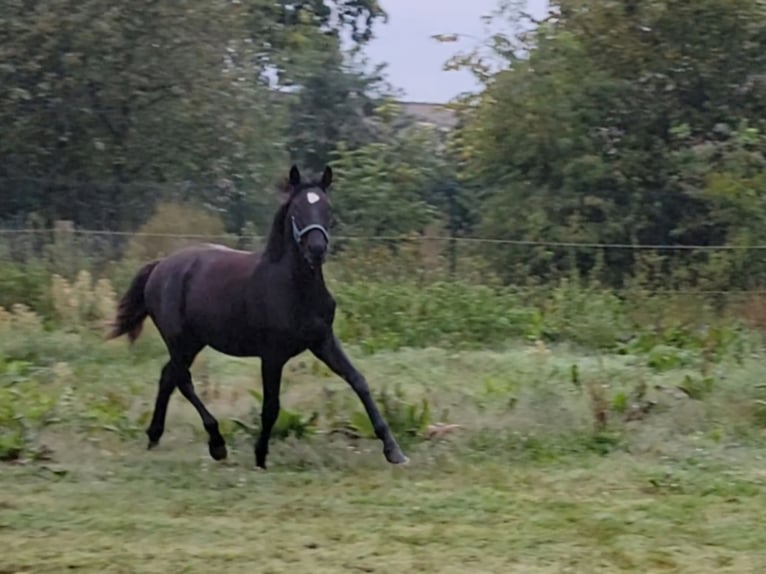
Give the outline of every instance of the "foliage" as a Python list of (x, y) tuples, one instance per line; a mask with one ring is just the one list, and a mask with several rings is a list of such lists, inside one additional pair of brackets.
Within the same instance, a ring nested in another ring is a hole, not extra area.
[(350, 235), (393, 236), (422, 231), (439, 217), (433, 197), (432, 186), (443, 180), (441, 171), (446, 170), (447, 156), (442, 137), (435, 128), (413, 124), (402, 118), (399, 108), (390, 102), (377, 108), (374, 119), (377, 125), (379, 141), (355, 148), (342, 141), (336, 150), (333, 164), (342, 175), (335, 187), (334, 202), (336, 216), (344, 233)]
[[(351, 89), (364, 99), (369, 85), (361, 70), (345, 70), (340, 36), (349, 31), (358, 46), (370, 39), (373, 24), (386, 16), (375, 0), (318, 0), (296, 4), (266, 0), (193, 2), (173, 5), (142, 0), (117, 7), (101, 1), (48, 0), (32, 5), (13, 1), (6, 4), (0, 26), (0, 123), (4, 136), (0, 145), (0, 193), (3, 218), (21, 219), (37, 211), (45, 220), (70, 219), (83, 226), (114, 229), (135, 228), (158, 200), (199, 202), (223, 212), (227, 228), (241, 230), (249, 221), (265, 226), (264, 208), (272, 202), (269, 192), (288, 160), (288, 147), (304, 146), (306, 136), (289, 125), (287, 115), (299, 123), (331, 101), (344, 104)], [(306, 127), (324, 126), (329, 150), (341, 136), (358, 131), (359, 121), (336, 133), (332, 131), (349, 107), (340, 106), (330, 117)], [(276, 72), (279, 88), (303, 86), (307, 97), (293, 105), (270, 82)], [(316, 93), (311, 78), (331, 80), (322, 93)]]
[(540, 337), (554, 341), (566, 340), (596, 348), (614, 348), (618, 342), (627, 339), (636, 326), (631, 320), (622, 301), (614, 294), (601, 289), (584, 287), (575, 282), (565, 279), (551, 290), (550, 296), (544, 303)]
[[(717, 440), (758, 441), (764, 420), (763, 389), (751, 382), (760, 378), (760, 348), (754, 335), (712, 315), (700, 316), (697, 326), (668, 320), (669, 327), (654, 330), (651, 324), (634, 324), (639, 339), (604, 347), (602, 327), (596, 325), (592, 340), (587, 337), (591, 324), (581, 316), (577, 343), (592, 350), (569, 351), (582, 295), (570, 283), (559, 288), (576, 300), (572, 308), (560, 307), (561, 294), (516, 295), (518, 307), (541, 315), (535, 319), (536, 331), (544, 338), (546, 321), (559, 325), (574, 324), (560, 333), (556, 347), (537, 340), (512, 342), (500, 334), (495, 341), (504, 351), (459, 351), (460, 342), (445, 344), (427, 334), (413, 343), (426, 349), (387, 352), (382, 344), (376, 355), (356, 357), (391, 428), (424, 460), (453, 453), (479, 460), (493, 456), (500, 460), (557, 462), (572, 456), (609, 456), (638, 448), (658, 449), (670, 437), (698, 441), (702, 431)], [(40, 317), (20, 306), (0, 319), (0, 425), (4, 458), (66, 457), (66, 441), (77, 444), (85, 438), (108, 449), (120, 441), (139, 441), (150, 416), (156, 386), (151, 383), (164, 359), (158, 336), (149, 328), (137, 348), (115, 342), (107, 344), (85, 324), (67, 327), (64, 315), (47, 331)], [(273, 436), (291, 441), (279, 448), (280, 456), (297, 457), (304, 469), (311, 452), (327, 442), (362, 453), (358, 439), (374, 434), (356, 396), (338, 379), (342, 392), (329, 392), (328, 372), (299, 357), (286, 368), (282, 409)], [(252, 366), (212, 353), (203, 356), (219, 385), (205, 400), (220, 419), (223, 433), (243, 431), (249, 441), (258, 434), (262, 399), (252, 385)], [(449, 442), (427, 440), (439, 423), (449, 420), (464, 429)], [(171, 409), (172, 419), (186, 418), (197, 440), (203, 433), (194, 408)], [(360, 354), (356, 339), (346, 339), (352, 356)], [(158, 351), (148, 355), (140, 346), (156, 342)], [(416, 325), (402, 320), (399, 337)], [(55, 453), (43, 446), (55, 435)], [(380, 324), (384, 315), (382, 310), (369, 318)], [(666, 304), (663, 315), (673, 315), (674, 309)], [(321, 432), (322, 440), (303, 440)], [(198, 383), (205, 378), (195, 371)]]
[[(766, 148), (763, 117), (766, 94), (761, 74), (765, 60), (760, 46), (766, 33), (766, 13), (758, 0), (683, 2), (614, 2), (594, 4), (578, 0), (552, 2), (553, 16), (518, 38), (503, 33), (493, 47), (495, 56), (506, 63), (499, 72), (485, 75), (486, 88), (464, 115), (461, 143), (470, 178), (492, 192), (482, 207), (482, 232), (489, 236), (542, 241), (705, 245), (724, 243), (752, 244), (757, 241), (762, 219), (761, 198), (766, 192), (759, 174)], [(560, 267), (590, 270), (597, 264), (592, 253), (581, 253), (571, 260), (565, 250), (553, 248), (516, 253), (499, 249), (487, 253), (509, 281), (530, 273), (538, 277), (554, 277)], [(661, 255), (666, 270), (673, 268), (690, 284), (704, 283), (710, 288), (746, 284), (756, 278), (745, 275), (752, 253), (725, 265), (714, 256), (702, 253), (688, 259), (670, 251)], [(604, 279), (619, 286), (637, 270), (636, 254), (622, 249), (604, 252)], [(497, 22), (514, 25), (507, 10), (496, 17)], [(464, 63), (481, 69), (481, 63), (469, 57)]]
[(190, 203), (161, 202), (156, 206), (153, 214), (137, 231), (132, 237), (126, 249), (126, 258), (135, 261), (146, 261), (165, 256), (191, 243), (199, 243), (199, 235), (210, 237), (216, 243), (224, 242), (225, 227), (223, 221), (216, 214)]
[(355, 55), (344, 54), (339, 48), (339, 39), (323, 35), (311, 49), (303, 50), (295, 79), (299, 86), (294, 93), (285, 95), (289, 117), (286, 136), (288, 150), (291, 160), (310, 172), (319, 174), (332, 159), (336, 148), (341, 141), (352, 150), (372, 143), (382, 135), (373, 120), (376, 108), (391, 90), (385, 83), (382, 64), (368, 73), (364, 70), (366, 62)]
[[(430, 253), (401, 251), (403, 259), (384, 250), (341, 254), (328, 273), (328, 283), (338, 303), (335, 328), (342, 339), (356, 342), (368, 353), (412, 347), (445, 346), (457, 348), (494, 348), (515, 340), (573, 343), (583, 347), (644, 355), (659, 370), (664, 365), (678, 366), (702, 356), (713, 363), (733, 353), (743, 356), (752, 330), (745, 327), (751, 307), (742, 308), (734, 299), (730, 305), (716, 308), (703, 296), (648, 295), (639, 289), (620, 294), (594, 283), (571, 277), (554, 284), (517, 288), (495, 283), (484, 278), (449, 278), (449, 272), (438, 260), (429, 270)], [(24, 333), (34, 334), (48, 325), (63, 329), (100, 331), (113, 317), (117, 297), (135, 272), (135, 263), (127, 262), (103, 269), (101, 277), (83, 269), (70, 280), (55, 273), (43, 274), (31, 284), (25, 275), (5, 277), (9, 291), (17, 301), (30, 301), (30, 305), (11, 303), (0, 322), (0, 328), (15, 329), (19, 336), (18, 348), (23, 347)]]
[(0, 307), (9, 309), (14, 305), (22, 301), (39, 313), (47, 316), (51, 314), (51, 304), (48, 290), (50, 273), (39, 261), (15, 262), (2, 258), (0, 262)]
[[(316, 422), (320, 414), (315, 411), (309, 417), (305, 417), (300, 414), (282, 406), (272, 429), (272, 438), (279, 440), (293, 436), (298, 439), (314, 434), (316, 430)], [(261, 426), (261, 414), (263, 402), (262, 393), (251, 389), (250, 394), (255, 400), (246, 420), (236, 418), (232, 421), (239, 429), (243, 431), (252, 439), (257, 439)]]
[(54, 316), (58, 323), (72, 328), (93, 327), (103, 326), (112, 321), (116, 310), (116, 295), (109, 281), (103, 278), (94, 282), (89, 272), (84, 270), (78, 273), (77, 279), (70, 284), (66, 279), (58, 275), (53, 275), (51, 289), (54, 312)]
[(84, 393), (74, 393), (69, 399), (70, 404), (76, 408), (76, 414), (72, 418), (75, 423), (86, 432), (99, 431), (111, 432), (124, 439), (136, 439), (143, 431), (129, 412), (134, 399), (130, 394), (121, 393), (117, 389), (97, 395), (92, 395)]
[[(82, 3), (59, 0), (30, 5), (12, 1), (2, 19), (4, 64), (0, 70), (0, 120), (4, 133), (0, 173), (5, 179), (3, 196), (10, 198), (9, 212), (27, 208), (94, 226), (116, 228), (137, 220), (158, 195), (184, 197), (184, 188), (139, 182), (171, 182), (193, 179), (204, 187), (196, 193), (196, 199), (226, 205), (227, 195), (211, 184), (222, 178), (240, 178), (251, 183), (254, 172), (267, 172), (273, 146), (269, 139), (278, 139), (279, 115), (274, 113), (268, 92), (246, 70), (251, 48), (243, 16), (247, 8), (241, 3), (207, 2), (178, 5), (141, 1), (119, 6), (106, 5), (99, 0)], [(222, 63), (225, 52), (233, 56)], [(264, 150), (253, 157), (253, 149)]]
[[(50, 394), (44, 392), (39, 386), (28, 380), (18, 380), (18, 374), (13, 382), (0, 384), (0, 461), (9, 461), (27, 458), (39, 458), (46, 455), (46, 450), (37, 441), (37, 436), (41, 429), (53, 422), (53, 414), (56, 401)], [(7, 380), (9, 373), (17, 363), (0, 364), (0, 377)]]
[(533, 337), (535, 333), (536, 311), (527, 307), (511, 292), (457, 282), (440, 282), (420, 286), (410, 283), (381, 282), (363, 282), (341, 285), (335, 290), (338, 307), (337, 330), (341, 338), (355, 341), (370, 353), (383, 349), (449, 344), (476, 348), (517, 338)]
[[(419, 403), (410, 402), (407, 398), (402, 385), (396, 385), (393, 392), (384, 387), (378, 392), (374, 396), (381, 413), (396, 437), (400, 437), (403, 444), (410, 444), (417, 439), (422, 439), (432, 421), (431, 408), (428, 399), (424, 397)], [(364, 410), (358, 409), (350, 416), (350, 426), (363, 437), (372, 439), (376, 437), (374, 430), (368, 416)]]
[(246, 4), (250, 15), (249, 23), (253, 41), (258, 45), (257, 60), (263, 70), (275, 70), (279, 81), (283, 85), (293, 85), (297, 62), (305, 53), (305, 48), (326, 37), (338, 40), (342, 34), (350, 33), (350, 39), (357, 48), (370, 41), (376, 21), (387, 19), (387, 15), (377, 0), (307, 0), (297, 3), (280, 0), (273, 2), (265, 2), (261, 0), (247, 0)]
[[(468, 67), (485, 84), (481, 93), (457, 101), (458, 127), (447, 134), (406, 117), (391, 101), (397, 90), (385, 82), (385, 64), (370, 66), (359, 51), (387, 15), (376, 0), (314, 0), (297, 3), (267, 0), (173, 4), (140, 1), (116, 8), (101, 1), (46, 0), (33, 5), (10, 1), (0, 24), (0, 128), (0, 209), (4, 221), (44, 231), (63, 217), (79, 226), (131, 230), (147, 223), (156, 205), (186, 205), (219, 216), (223, 227), (208, 221), (211, 232), (265, 233), (274, 207), (274, 189), (289, 162), (299, 162), (312, 172), (331, 161), (339, 173), (333, 199), (342, 234), (390, 236), (481, 234), (486, 237), (537, 242), (542, 245), (477, 244), (470, 255), (477, 267), (513, 284), (557, 283), (573, 272), (611, 287), (747, 289), (760, 285), (766, 271), (759, 255), (765, 228), (766, 88), (763, 78), (766, 15), (759, 0), (680, 2), (608, 2), (593, 6), (584, 0), (556, 0), (548, 18), (528, 30), (518, 0), (499, 0), (478, 51), (456, 57), (447, 67)], [(63, 240), (49, 253), (35, 239), (23, 240), (25, 256), (3, 253), (0, 304), (8, 305), (40, 284), (43, 273), (28, 261), (27, 251), (65, 279), (90, 262), (72, 259)], [(730, 252), (577, 248), (569, 244), (579, 243), (728, 244)], [(134, 258), (171, 249), (175, 243), (150, 248), (134, 240), (127, 253)], [(458, 262), (456, 243), (439, 255), (454, 274)], [(44, 292), (26, 301), (48, 316), (52, 314)], [(125, 248), (115, 240), (111, 277)], [(183, 218), (165, 214), (177, 230)], [(402, 251), (390, 241), (381, 244), (395, 254)], [(455, 41), (458, 35), (444, 34), (440, 41)], [(107, 272), (91, 267), (93, 277)]]

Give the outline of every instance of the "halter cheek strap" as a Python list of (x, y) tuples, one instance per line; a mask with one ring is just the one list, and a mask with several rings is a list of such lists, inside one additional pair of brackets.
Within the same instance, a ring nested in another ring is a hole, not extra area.
[(295, 242), (299, 244), (302, 237), (312, 230), (316, 229), (322, 232), (326, 240), (329, 244), (329, 235), (326, 229), (322, 225), (318, 224), (311, 224), (301, 229), (297, 226), (294, 215), (291, 219), (293, 235)]

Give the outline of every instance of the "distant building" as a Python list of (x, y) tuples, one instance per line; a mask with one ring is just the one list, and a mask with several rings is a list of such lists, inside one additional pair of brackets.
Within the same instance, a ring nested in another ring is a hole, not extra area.
[(401, 107), (402, 111), (417, 122), (436, 126), (443, 129), (452, 129), (456, 127), (458, 119), (455, 112), (443, 104), (420, 102), (397, 101), (397, 105)]

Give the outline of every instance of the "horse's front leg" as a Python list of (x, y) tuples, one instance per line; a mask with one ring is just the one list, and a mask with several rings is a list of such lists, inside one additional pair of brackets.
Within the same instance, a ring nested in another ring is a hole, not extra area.
[(400, 464), (408, 462), (408, 458), (402, 452), (370, 393), (369, 387), (364, 377), (353, 365), (343, 350), (340, 343), (334, 333), (330, 332), (326, 338), (311, 348), (312, 353), (323, 362), (336, 374), (341, 377), (349, 384), (359, 397), (368, 415), (377, 436), (383, 443), (385, 456), (388, 462), (395, 464)]
[(273, 426), (278, 417), (280, 406), (280, 393), (282, 370), (285, 362), (279, 360), (263, 358), (261, 366), (263, 394), (263, 400), (261, 416), (261, 428), (259, 436), (255, 444), (254, 450), (256, 467), (265, 469), (268, 450), (268, 444)]

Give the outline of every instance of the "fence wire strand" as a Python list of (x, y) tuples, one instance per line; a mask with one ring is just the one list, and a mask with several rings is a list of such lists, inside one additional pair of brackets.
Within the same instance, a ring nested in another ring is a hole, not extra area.
[[(578, 242), (493, 238), (451, 236), (419, 235), (415, 236), (399, 235), (334, 235), (335, 239), (353, 241), (438, 241), (464, 243), (479, 243), (518, 246), (596, 249), (666, 250), (705, 251), (733, 251), (766, 250), (766, 244), (742, 245), (649, 244)], [(0, 228), (0, 235), (47, 234), (58, 233), (88, 236), (147, 237), (163, 238), (220, 240), (225, 239), (265, 240), (267, 236), (261, 235), (237, 234), (192, 234), (105, 230), (78, 228), (59, 230), (51, 228)]]
[[(491, 244), (513, 246), (570, 249), (607, 249), (683, 251), (687, 252), (700, 251), (721, 251), (766, 250), (766, 245), (683, 245), (573, 242), (470, 237), (459, 237), (428, 235), (335, 235), (334, 239), (347, 241), (374, 242), (452, 242), (456, 244)], [(67, 227), (61, 228), (47, 227), (43, 228), (0, 228), (0, 237), (8, 238), (29, 236), (72, 236), (100, 238), (162, 238), (169, 239), (237, 242), (246, 241), (263, 241), (267, 236), (250, 234), (206, 234), (149, 232)], [(672, 296), (724, 297), (738, 300), (756, 296), (766, 296), (766, 290), (755, 286), (751, 289), (715, 289), (663, 288), (658, 285), (656, 289), (648, 286), (625, 287), (609, 286), (608, 291), (618, 295), (633, 296)], [(533, 295), (541, 290), (537, 287), (526, 285), (508, 285), (520, 295)], [(95, 244), (91, 248), (99, 249)]]

